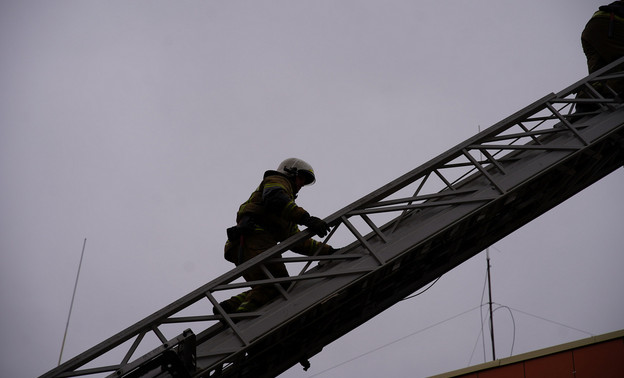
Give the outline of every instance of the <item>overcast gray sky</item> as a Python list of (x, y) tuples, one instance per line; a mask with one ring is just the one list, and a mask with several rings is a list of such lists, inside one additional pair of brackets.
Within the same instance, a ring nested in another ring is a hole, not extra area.
[[(543, 96), (562, 89), (587, 75), (579, 36), (587, 20), (601, 2), (584, 0), (316, 1), (56, 1), (4, 0), (0, 5), (0, 254), (1, 335), (0, 376), (22, 378), (40, 375), (57, 365), (84, 238), (87, 244), (64, 353), (64, 362), (232, 268), (222, 257), (225, 228), (233, 224), (235, 211), (260, 181), (263, 172), (290, 156), (304, 158), (317, 170), (317, 184), (302, 191), (298, 203), (320, 218), (328, 215)], [(621, 169), (490, 248), (494, 301), (507, 307), (495, 312), (498, 357), (505, 357), (624, 328), (623, 270), (624, 175)], [(283, 377), (331, 377), (428, 376), (480, 363), (492, 357), (480, 340), (480, 310), (486, 267), (484, 252), (443, 277), (424, 295), (402, 302), (325, 349), (311, 360), (312, 368), (306, 373), (297, 365)]]

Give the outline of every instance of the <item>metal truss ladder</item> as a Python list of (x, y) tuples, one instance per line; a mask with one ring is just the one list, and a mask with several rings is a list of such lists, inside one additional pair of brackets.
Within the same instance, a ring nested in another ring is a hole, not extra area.
[[(150, 316), (43, 375), (42, 378), (105, 375), (112, 377), (273, 377), (299, 363), (307, 368), (309, 358), (321, 351), (323, 347), (370, 319), (530, 221), (622, 166), (624, 162), (624, 104), (595, 90), (594, 82), (608, 84), (613, 78), (624, 78), (623, 59), (555, 94), (551, 93), (516, 113), (326, 218), (332, 229), (325, 242), (346, 246), (333, 256), (304, 257), (285, 253), (290, 246), (311, 234), (305, 231), (217, 278)], [(281, 289), (280, 297), (253, 313), (227, 314), (218, 306), (219, 302), (248, 288), (252, 284), (274, 284)], [(266, 280), (249, 283), (241, 278), (250, 267), (263, 266), (276, 258), (286, 263), (292, 277), (278, 279), (268, 276)], [(597, 110), (581, 114), (572, 112), (574, 102), (593, 103)], [(576, 99), (575, 94), (581, 87), (590, 95), (585, 99)], [(283, 282), (291, 283), (288, 291), (281, 288)]]

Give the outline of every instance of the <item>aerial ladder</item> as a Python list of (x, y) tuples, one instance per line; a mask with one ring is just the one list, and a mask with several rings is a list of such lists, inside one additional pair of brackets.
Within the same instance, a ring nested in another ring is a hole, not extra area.
[[(311, 231), (305, 230), (215, 279), (90, 349), (44, 374), (40, 378), (88, 376), (126, 377), (273, 377), (300, 363), (307, 370), (310, 358), (329, 344), (570, 197), (624, 165), (624, 103), (609, 86), (613, 79), (624, 79), (624, 58), (556, 93), (550, 93), (521, 110), (331, 215), (324, 220), (333, 227), (324, 241), (347, 240), (346, 246), (331, 256), (299, 256), (286, 253), (292, 245), (312, 235)], [(227, 314), (218, 303), (250, 287), (258, 284), (275, 285), (281, 295), (255, 312)], [(273, 278), (265, 266), (275, 259), (284, 262), (292, 276), (285, 278)], [(242, 277), (247, 270), (256, 267), (264, 269), (267, 279), (247, 283)], [(592, 103), (596, 109), (582, 113), (573, 112), (577, 103)], [(577, 98), (580, 89), (587, 95)]]

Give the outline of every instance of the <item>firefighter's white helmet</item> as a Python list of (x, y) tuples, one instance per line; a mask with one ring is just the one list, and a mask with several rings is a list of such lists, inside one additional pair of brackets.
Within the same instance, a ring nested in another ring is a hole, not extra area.
[(277, 169), (277, 171), (282, 173), (291, 177), (302, 176), (305, 178), (305, 185), (310, 185), (316, 182), (314, 170), (311, 165), (304, 161), (300, 159), (296, 158), (288, 158), (280, 163)]

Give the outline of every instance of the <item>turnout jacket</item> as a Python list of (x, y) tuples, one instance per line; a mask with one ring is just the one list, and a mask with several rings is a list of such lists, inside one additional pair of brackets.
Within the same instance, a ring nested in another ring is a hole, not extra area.
[[(245, 232), (266, 233), (274, 239), (276, 244), (299, 232), (298, 225), (305, 224), (310, 217), (309, 213), (295, 203), (296, 195), (293, 181), (283, 174), (277, 171), (269, 170), (264, 173), (263, 180), (247, 201), (240, 206), (237, 215), (237, 223), (241, 228), (249, 227)], [(294, 252), (306, 255), (313, 255), (322, 244), (314, 239), (309, 238), (293, 247)], [(330, 246), (324, 245), (321, 254), (326, 254), (329, 250)]]

